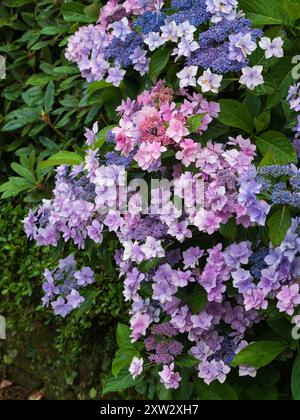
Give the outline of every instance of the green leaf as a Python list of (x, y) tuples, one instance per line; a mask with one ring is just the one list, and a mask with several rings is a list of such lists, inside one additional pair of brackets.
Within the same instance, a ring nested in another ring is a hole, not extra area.
[(91, 399), (95, 399), (97, 395), (97, 390), (95, 388), (91, 388), (89, 392), (89, 396)]
[(255, 127), (258, 133), (262, 132), (263, 131), (269, 127), (270, 122), (271, 118), (271, 114), (270, 111), (267, 111), (263, 113), (256, 118), (254, 119)]
[(131, 339), (130, 338), (131, 332), (129, 326), (119, 323), (117, 327), (117, 331), (116, 335), (117, 343), (118, 345), (121, 350), (132, 350), (134, 347), (133, 343), (131, 343)]
[(207, 292), (199, 285), (195, 285), (189, 297), (189, 306), (193, 314), (198, 314), (205, 306), (208, 302), (207, 296)]
[(49, 41), (49, 40), (47, 41), (40, 41), (35, 44), (30, 48), (33, 51), (37, 51), (45, 48), (53, 41)]
[(300, 16), (300, 6), (298, 2), (294, 2), (290, 0), (264, 0), (263, 2), (260, 0), (239, 0), (239, 6), (253, 22), (256, 25), (263, 25), (267, 24), (276, 25), (283, 25), (281, 24), (292, 25)]
[(190, 369), (185, 367), (184, 367), (180, 369), (180, 373), (181, 379), (180, 387), (172, 392), (173, 398), (174, 399), (180, 401), (189, 401), (191, 398), (191, 390), (190, 373)]
[(275, 247), (281, 244), (285, 237), (289, 228), (290, 228), (292, 221), (292, 217), (288, 208), (284, 206), (270, 217), (269, 221), (268, 219), (269, 234), (272, 245)]
[(232, 242), (236, 241), (238, 230), (236, 222), (234, 218), (231, 218), (227, 224), (225, 225), (221, 225), (220, 230), (221, 235), (228, 240), (229, 240)]
[(277, 341), (258, 341), (248, 346), (241, 351), (235, 358), (232, 362), (233, 366), (245, 365), (249, 365), (258, 368), (264, 367), (270, 363), (275, 359), (285, 350), (287, 345), (285, 343)]
[(201, 381), (197, 380), (195, 383), (196, 395), (196, 400), (209, 400), (220, 401), (233, 400), (237, 401), (239, 398), (234, 388), (227, 383), (221, 384), (218, 382), (214, 382), (208, 386)]
[(82, 157), (76, 153), (72, 152), (65, 151), (61, 151), (56, 154), (52, 156), (46, 161), (40, 163), (39, 168), (40, 170), (43, 169), (53, 166), (66, 165), (78, 165), (82, 163), (83, 161)]
[(198, 114), (189, 118), (187, 124), (188, 124), (188, 128), (191, 134), (195, 132), (199, 129), (204, 118), (205, 114)]
[(87, 90), (89, 91), (87, 92), (91, 94), (97, 91), (102, 89), (109, 88), (113, 85), (112, 84), (105, 81), (106, 80), (102, 80), (100, 81), (94, 82), (89, 85)]
[(273, 95), (276, 89), (276, 85), (274, 84), (274, 80), (269, 75), (265, 75), (264, 78), (264, 83), (261, 85), (256, 87), (253, 92), (256, 95), (260, 96), (267, 95)]
[(33, 184), (35, 184), (37, 180), (30, 170), (26, 168), (18, 163), (15, 162), (11, 164), (11, 168), (19, 175), (24, 178), (28, 181)]
[(69, 27), (67, 26), (49, 26), (47, 27), (46, 27), (41, 30), (41, 34), (43, 35), (52, 36), (57, 35), (68, 32), (69, 31)]
[(136, 354), (136, 353), (133, 349), (132, 351), (118, 350), (112, 363), (112, 373), (114, 376), (118, 376), (120, 372), (123, 368), (127, 367), (127, 372), (133, 358)]
[(153, 54), (153, 55), (150, 62), (149, 71), (149, 77), (152, 82), (155, 83), (158, 79), (160, 75), (167, 65), (169, 61), (171, 53), (171, 52), (168, 48), (164, 47), (165, 48), (159, 49)]
[(53, 69), (53, 73), (55, 74), (62, 75), (70, 75), (78, 73), (78, 69), (74, 66), (70, 66), (64, 65), (66, 66), (62, 66), (56, 67)]
[(10, 7), (15, 8), (23, 6), (29, 4), (34, 3), (34, 0), (6, 0), (5, 3), (5, 5)]
[(54, 77), (41, 73), (40, 73), (32, 75), (26, 82), (26, 85), (37, 86), (44, 86), (48, 84), (51, 80), (54, 80)]
[(172, 399), (172, 394), (170, 389), (166, 389), (164, 385), (160, 383), (158, 383), (157, 387), (157, 391), (158, 399), (161, 401), (167, 401)]
[(273, 131), (269, 131), (260, 135), (260, 136), (256, 138), (256, 143), (258, 148), (260, 152), (264, 157), (261, 163), (265, 166), (270, 165), (277, 164), (281, 165), (298, 161), (297, 160), (297, 156), (295, 151), (289, 139), (280, 132)]
[(16, 119), (18, 120), (13, 120), (8, 122), (2, 127), (2, 131), (4, 131), (8, 132), (16, 130), (24, 126), (28, 123), (26, 119)]
[(34, 107), (43, 104), (43, 93), (41, 88), (37, 86), (35, 87), (29, 88), (29, 89), (22, 93), (22, 96), (21, 94), (23, 101), (30, 107)]
[(137, 385), (143, 381), (143, 376), (140, 376), (135, 380), (134, 381), (131, 375), (128, 371), (128, 369), (122, 369), (117, 377), (111, 376), (109, 376), (105, 382), (103, 387), (102, 394), (104, 395), (110, 392), (120, 392), (126, 389), (131, 388)]
[(241, 129), (247, 133), (252, 133), (254, 126), (254, 122), (250, 114), (245, 106), (241, 103), (234, 100), (224, 99), (220, 100), (221, 112), (219, 116), (219, 121), (228, 126)]
[(196, 358), (191, 355), (187, 354), (182, 354), (176, 358), (176, 364), (182, 367), (192, 367), (199, 363), (199, 362)]
[(140, 265), (139, 269), (142, 273), (146, 273), (150, 270), (158, 265), (161, 260), (161, 258), (154, 258), (152, 259), (144, 262)]
[(299, 353), (293, 365), (292, 378), (291, 380), (292, 384), (292, 391), (294, 400), (300, 400), (300, 354)]
[(28, 190), (32, 188), (32, 183), (23, 178), (19, 177), (10, 177), (8, 182), (5, 183), (0, 186), (0, 193), (3, 193), (1, 197), (2, 199), (6, 198), (13, 197), (20, 193), (20, 192)]
[(250, 386), (247, 390), (247, 396), (249, 400), (257, 401), (272, 400), (277, 400), (278, 398), (278, 392), (276, 387), (274, 386), (261, 386), (255, 383)]
[(84, 5), (77, 2), (68, 2), (70, 3), (63, 4), (62, 9), (63, 16), (65, 21), (67, 22), (86, 23), (94, 23), (94, 18), (85, 14), (85, 7)]
[(55, 95), (55, 86), (52, 80), (48, 85), (46, 90), (44, 102), (44, 109), (47, 114), (51, 111), (54, 103)]
[(85, 15), (92, 19), (92, 21), (96, 22), (97, 21), (99, 17), (100, 7), (100, 1), (98, 0), (94, 0), (92, 4), (90, 5), (85, 7), (84, 10)]

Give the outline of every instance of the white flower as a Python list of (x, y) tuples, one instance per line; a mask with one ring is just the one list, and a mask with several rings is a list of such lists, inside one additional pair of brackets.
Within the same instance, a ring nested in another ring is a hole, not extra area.
[(116, 65), (115, 67), (111, 67), (108, 71), (108, 77), (106, 78), (106, 82), (108, 83), (112, 83), (115, 87), (119, 87), (126, 73), (126, 71), (120, 68), (120, 65)]
[(124, 250), (123, 255), (123, 261), (126, 261), (132, 258), (132, 252), (134, 245), (134, 243), (130, 240), (123, 243)]
[(264, 82), (263, 75), (262, 77), (263, 66), (254, 66), (253, 68), (249, 67), (246, 67), (242, 69), (242, 71), (243, 75), (241, 77), (239, 81), (240, 83), (246, 85), (250, 90), (254, 90), (256, 86), (262, 85)]
[(148, 45), (150, 51), (153, 51), (163, 45), (166, 41), (167, 40), (162, 39), (159, 32), (150, 32), (146, 38), (145, 37), (144, 42), (147, 46)]
[(198, 67), (196, 66), (188, 66), (190, 67), (185, 67), (181, 72), (177, 73), (177, 75), (180, 80), (180, 87), (182, 88), (190, 86), (196, 86), (196, 77), (198, 69)]
[(180, 24), (178, 29), (179, 37), (183, 37), (187, 39), (190, 43), (194, 40), (194, 31), (195, 33), (197, 29), (187, 21), (181, 24)]
[(175, 21), (172, 21), (168, 23), (161, 27), (162, 35), (161, 33), (161, 38), (166, 41), (170, 41), (176, 43), (178, 42), (179, 34), (179, 28)]
[(253, 378), (255, 378), (257, 375), (257, 369), (254, 367), (247, 365), (241, 365), (239, 368), (239, 376), (242, 377), (249, 376)]
[(129, 368), (129, 371), (132, 376), (133, 380), (134, 380), (139, 376), (140, 376), (143, 371), (143, 366), (144, 362), (143, 358), (134, 357)]
[(201, 87), (203, 92), (207, 92), (212, 91), (212, 92), (217, 94), (222, 82), (223, 76), (212, 73), (210, 69), (209, 69), (205, 71), (204, 71), (203, 75), (198, 79), (198, 83)]
[(165, 256), (165, 252), (161, 245), (161, 241), (156, 239), (152, 237), (148, 237), (145, 244), (141, 246), (141, 251), (145, 254), (146, 258), (146, 259), (157, 258), (161, 258)]
[(178, 48), (174, 49), (174, 51), (172, 55), (176, 55), (179, 57), (183, 56), (186, 57), (190, 57), (191, 53), (196, 50), (199, 49), (199, 44), (195, 41), (189, 42), (184, 36), (179, 43), (178, 46)]
[(264, 51), (265, 49), (265, 55), (266, 59), (273, 58), (271, 57), (281, 58), (284, 56), (283, 47), (284, 42), (281, 37), (275, 38), (272, 42), (271, 39), (267, 37), (263, 37), (259, 43), (259, 45)]

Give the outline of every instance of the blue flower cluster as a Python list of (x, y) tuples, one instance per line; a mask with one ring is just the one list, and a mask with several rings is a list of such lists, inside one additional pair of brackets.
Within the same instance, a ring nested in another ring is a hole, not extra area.
[(133, 64), (132, 59), (130, 58), (133, 54), (135, 50), (143, 45), (143, 40), (141, 36), (134, 32), (132, 32), (128, 35), (127, 35), (124, 41), (120, 38), (114, 37), (110, 45), (105, 49), (104, 56), (106, 60), (113, 60), (119, 63), (122, 67), (127, 68)]
[(262, 186), (262, 192), (270, 194), (272, 203), (277, 204), (290, 205), (296, 207), (300, 207), (300, 172), (297, 172), (297, 169), (291, 165), (273, 165), (271, 166), (263, 167), (258, 170), (258, 175), (257, 180)]
[(228, 366), (230, 366), (234, 358), (236, 357), (238, 345), (236, 344), (236, 340), (232, 339), (231, 337), (225, 336), (223, 341), (221, 345), (221, 349), (218, 351), (207, 360), (211, 360), (222, 361)]
[(267, 267), (265, 260), (270, 250), (266, 248), (262, 248), (258, 250), (258, 251), (251, 255), (249, 262), (250, 262), (251, 267), (250, 269), (251, 275), (258, 279), (262, 278), (261, 277), (261, 271)]
[(231, 21), (223, 20), (213, 26), (205, 32), (201, 33), (199, 43), (200, 48), (193, 53), (188, 61), (189, 66), (190, 65), (200, 66), (221, 74), (232, 71), (239, 71), (247, 65), (248, 65), (249, 60), (238, 62), (239, 61), (229, 59), (229, 48), (230, 44), (229, 39), (229, 35), (244, 34), (250, 33), (251, 35), (252, 41), (256, 42), (258, 38), (263, 36), (263, 32), (260, 30), (251, 28), (251, 21), (247, 19), (241, 18)]
[(119, 156), (121, 155), (115, 152), (108, 152), (105, 157), (106, 157), (106, 165), (111, 165), (124, 166), (125, 168), (129, 167), (133, 160), (136, 153), (136, 150), (135, 150), (128, 155), (130, 156)]
[(300, 193), (296, 192), (292, 192), (288, 190), (287, 189), (287, 184), (283, 182), (279, 182), (274, 186), (272, 194), (272, 202), (273, 204), (277, 204), (290, 205), (296, 207), (300, 207)]
[(205, 0), (189, 0), (191, 1), (186, 0), (182, 1), (178, 0), (172, 0), (171, 6), (173, 10), (178, 10), (178, 12), (172, 15), (172, 18), (178, 25), (187, 21), (192, 25), (197, 27), (207, 22), (212, 15), (207, 11), (207, 8)]
[(159, 32), (161, 27), (164, 25), (164, 22), (167, 16), (164, 12), (160, 13), (149, 12), (146, 12), (142, 15), (138, 16), (134, 23), (134, 27), (140, 30), (143, 34), (147, 35), (151, 32)]

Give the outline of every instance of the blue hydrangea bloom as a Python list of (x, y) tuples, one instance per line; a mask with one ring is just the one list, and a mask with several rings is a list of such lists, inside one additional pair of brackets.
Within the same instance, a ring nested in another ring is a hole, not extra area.
[(150, 33), (151, 32), (159, 32), (162, 25), (163, 27), (164, 23), (164, 22), (166, 18), (166, 14), (164, 13), (160, 13), (160, 14), (153, 12), (146, 12), (142, 15), (138, 16), (136, 20), (135, 19), (134, 27), (140, 29), (142, 33), (146, 35)]
[(247, 19), (242, 18), (229, 21), (224, 20), (218, 23), (205, 32), (201, 33), (199, 43), (200, 48), (192, 54), (188, 61), (188, 65), (194, 65), (202, 67), (206, 69), (210, 69), (215, 72), (221, 74), (232, 71), (239, 71), (249, 63), (247, 59), (243, 62), (228, 59), (229, 53), (229, 36), (235, 34), (241, 33), (244, 34), (251, 33), (252, 40), (255, 42), (259, 37), (263, 36), (262, 31), (251, 28), (251, 21)]
[(135, 49), (142, 46), (143, 42), (142, 37), (134, 32), (131, 32), (126, 38), (124, 42), (119, 38), (114, 37), (111, 43), (105, 50), (104, 56), (107, 60), (111, 59), (119, 63), (122, 67), (127, 68), (133, 64), (130, 56), (134, 53)]

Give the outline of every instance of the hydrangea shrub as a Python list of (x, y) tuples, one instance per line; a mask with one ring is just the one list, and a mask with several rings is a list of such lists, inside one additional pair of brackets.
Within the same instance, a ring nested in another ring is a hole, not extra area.
[[(139, 389), (144, 378), (154, 377), (158, 397), (191, 398), (223, 385), (230, 397), (237, 392), (229, 385), (237, 374), (242, 388), (244, 377), (250, 377), (261, 393), (261, 368), (297, 353), (300, 327), (300, 223), (299, 119), (300, 103), (297, 60), (297, 21), (300, 17), (300, 5), (295, 1), (199, 0), (173, 1), (110, 0), (101, 10), (97, 24), (81, 27), (69, 40), (65, 57), (77, 65), (84, 79), (104, 97), (109, 89), (117, 94), (115, 112), (111, 113), (113, 125), (100, 126), (98, 121), (85, 131), (85, 145), (57, 168), (53, 197), (30, 212), (24, 223), (26, 234), (41, 246), (71, 242), (83, 252), (107, 246), (108, 241), (118, 241), (115, 262), (124, 285), (123, 297), (129, 304), (129, 327), (120, 323), (117, 333), (118, 350), (103, 394), (134, 386)], [(93, 271), (88, 267), (79, 268), (71, 255), (67, 260), (61, 260), (55, 272), (45, 271), (44, 304), (52, 307), (56, 314), (64, 316), (84, 303), (79, 290), (93, 283)], [(299, 400), (299, 356), (297, 356), (291, 377), (293, 397)], [(125, 97), (123, 87), (134, 79), (142, 89)], [(53, 164), (54, 157), (43, 165)]]

